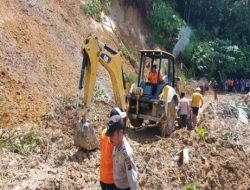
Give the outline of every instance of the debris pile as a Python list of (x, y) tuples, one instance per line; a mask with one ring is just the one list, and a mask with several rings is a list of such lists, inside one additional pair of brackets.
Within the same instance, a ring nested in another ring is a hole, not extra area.
[[(156, 189), (168, 190), (177, 189), (182, 189), (189, 187), (200, 187), (204, 189), (246, 189), (250, 187), (250, 171), (245, 168), (250, 168), (249, 149), (249, 125), (239, 123), (237, 114), (231, 104), (227, 103), (229, 100), (233, 102), (240, 100), (239, 96), (235, 95), (224, 95), (219, 97), (219, 101), (215, 103), (209, 95), (205, 100), (206, 103), (200, 115), (200, 119), (197, 130), (189, 131), (185, 129), (176, 129), (170, 138), (161, 138), (158, 128), (152, 127), (146, 127), (141, 131), (136, 132), (133, 128), (127, 128), (127, 137), (133, 149), (136, 161), (138, 172), (138, 181), (140, 190)], [(100, 189), (99, 184), (99, 162), (100, 154), (99, 150), (91, 151), (84, 151), (74, 146), (73, 134), (76, 123), (75, 111), (75, 107), (67, 105), (64, 109), (56, 108), (52, 113), (53, 117), (47, 117), (43, 119), (43, 127), (40, 131), (46, 139), (46, 143), (40, 146), (44, 150), (40, 153), (33, 153), (25, 156), (18, 153), (14, 153), (7, 150), (1, 152), (0, 167), (1, 189), (74, 189), (95, 190)], [(112, 105), (101, 102), (94, 102), (89, 114), (91, 122), (97, 136), (108, 120), (108, 113), (111, 109)]]

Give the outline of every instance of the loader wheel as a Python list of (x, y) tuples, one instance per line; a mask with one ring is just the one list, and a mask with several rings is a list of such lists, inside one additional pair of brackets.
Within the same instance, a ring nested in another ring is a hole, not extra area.
[(141, 126), (143, 122), (143, 119), (130, 119), (130, 124), (134, 127), (136, 128)]
[(161, 136), (164, 137), (167, 135), (168, 136), (172, 135), (171, 134), (174, 130), (175, 126), (176, 110), (176, 103), (174, 99), (168, 104), (168, 108), (167, 117), (166, 121), (161, 124), (160, 126), (161, 132)]

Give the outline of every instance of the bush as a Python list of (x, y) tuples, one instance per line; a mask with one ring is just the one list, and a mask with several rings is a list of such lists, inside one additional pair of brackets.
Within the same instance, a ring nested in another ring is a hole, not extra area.
[(95, 86), (93, 93), (93, 95), (94, 99), (98, 101), (102, 101), (106, 103), (108, 103), (110, 101), (110, 97), (108, 95), (103, 89), (98, 86)]
[(196, 128), (195, 131), (198, 135), (199, 136), (198, 140), (202, 142), (206, 141), (205, 140), (205, 136), (208, 132), (206, 128)]
[(76, 99), (74, 96), (68, 95), (63, 96), (59, 101), (59, 105), (63, 108), (65, 108), (69, 107), (74, 106)]
[(161, 0), (156, 0), (152, 2), (152, 8), (150, 14), (150, 19), (152, 28), (154, 28), (153, 33), (153, 41), (162, 45), (169, 51), (173, 51), (172, 50), (174, 46), (177, 41), (179, 31), (180, 31), (181, 27), (185, 25), (185, 23), (180, 17), (174, 9), (170, 7), (167, 3)]
[(49, 63), (45, 63), (47, 64), (44, 64), (44, 68), (43, 68), (45, 73), (48, 75), (51, 75), (52, 73), (53, 65)]
[(14, 152), (23, 155), (27, 155), (33, 153), (39, 153), (41, 150), (41, 144), (42, 146), (45, 142), (44, 138), (35, 133), (31, 128), (30, 130), (25, 132), (21, 131), (17, 131), (16, 129), (0, 129), (0, 149), (4, 148), (12, 152)]
[(224, 140), (228, 140), (237, 139), (239, 135), (236, 133), (229, 130), (226, 130), (222, 132), (222, 139)]
[(120, 42), (118, 45), (119, 52), (120, 50), (125, 57), (126, 58), (128, 58), (130, 55), (130, 53), (128, 49), (124, 44), (123, 42)]
[(199, 183), (195, 181), (192, 182), (185, 186), (185, 190), (201, 190), (201, 187)]
[(176, 76), (180, 78), (181, 80), (185, 80), (186, 78), (184, 71), (183, 71), (177, 67), (175, 67)]
[(130, 84), (137, 83), (138, 79), (138, 75), (135, 73), (128, 73), (130, 74), (126, 74), (125, 77), (126, 82), (128, 82)]
[(202, 76), (206, 73), (211, 79), (212, 77), (216, 78), (218, 74), (218, 71), (220, 71), (222, 76), (230, 77), (230, 75), (239, 76), (237, 75), (241, 74), (247, 73), (247, 65), (246, 59), (242, 50), (238, 46), (234, 45), (229, 41), (225, 40), (220, 40), (200, 41), (196, 39), (192, 39), (191, 43), (188, 46), (184, 53), (185, 59), (191, 61), (190, 65), (192, 69), (196, 74), (196, 76)]
[(100, 0), (87, 0), (84, 8), (85, 8), (86, 13), (94, 17), (98, 20), (102, 19), (101, 18), (102, 6)]
[(112, 1), (113, 0), (104, 0), (103, 4), (103, 8), (102, 9), (105, 13), (109, 13), (111, 7)]
[(103, 11), (107, 13), (108, 12), (109, 12), (111, 6), (112, 0), (102, 0), (104, 1), (96, 0), (87, 0), (85, 5), (84, 8), (85, 12), (93, 17), (99, 21), (101, 20), (101, 12)]

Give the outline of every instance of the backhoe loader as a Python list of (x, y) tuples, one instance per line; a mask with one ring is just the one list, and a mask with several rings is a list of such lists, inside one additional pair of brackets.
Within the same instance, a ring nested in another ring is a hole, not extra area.
[[(137, 84), (132, 84), (128, 94), (125, 93), (125, 79), (122, 66), (125, 62), (125, 60), (121, 52), (113, 49), (107, 45), (99, 41), (97, 37), (93, 35), (89, 35), (84, 41), (81, 51), (83, 55), (83, 59), (79, 84), (79, 88), (77, 98), (77, 110), (79, 117), (79, 125), (75, 135), (78, 135), (78, 140), (74, 140), (76, 145), (86, 149), (93, 149), (96, 145), (94, 137), (92, 140), (94, 142), (87, 142), (91, 148), (85, 146), (81, 146), (77, 141), (84, 140), (80, 137), (90, 140), (92, 139), (87, 137), (86, 133), (91, 133), (93, 136), (93, 130), (86, 119), (92, 96), (96, 81), (97, 70), (100, 63), (108, 72), (112, 83), (114, 95), (115, 105), (126, 111), (131, 125), (135, 127), (140, 127), (144, 120), (146, 120), (159, 126), (162, 136), (170, 135), (174, 128), (176, 112), (176, 106), (178, 102), (178, 98), (174, 88), (174, 56), (170, 53), (159, 50), (140, 50), (141, 57)], [(153, 67), (153, 65), (157, 65), (158, 69), (157, 84), (151, 84), (147, 79), (146, 75)], [(83, 95), (84, 108), (83, 115), (81, 112), (80, 105), (79, 105), (81, 94), (83, 87), (84, 89), (84, 97)], [(164, 80), (160, 82), (159, 77), (163, 75)]]

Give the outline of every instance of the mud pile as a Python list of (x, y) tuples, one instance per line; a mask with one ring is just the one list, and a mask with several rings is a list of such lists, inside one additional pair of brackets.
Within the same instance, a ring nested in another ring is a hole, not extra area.
[[(201, 136), (194, 131), (189, 131), (177, 128), (170, 138), (161, 138), (158, 128), (153, 127), (149, 127), (139, 132), (135, 132), (133, 128), (127, 128), (127, 137), (134, 151), (138, 172), (138, 179), (139, 189), (147, 190), (156, 189), (184, 189), (186, 185), (195, 184), (203, 189), (250, 189), (250, 169), (250, 162), (248, 148), (249, 146), (244, 139), (250, 139), (245, 125), (238, 125), (237, 131), (233, 130), (238, 117), (231, 110), (230, 104), (225, 104), (229, 100), (235, 101), (240, 100), (240, 96), (223, 95), (219, 96), (220, 102), (214, 102), (211, 97), (206, 97), (206, 103), (200, 115), (199, 128), (206, 128), (207, 132), (204, 135), (204, 140), (201, 140)], [(46, 140), (40, 153), (36, 153), (24, 156), (4, 150), (1, 154), (1, 178), (0, 189), (77, 189), (94, 190), (100, 189), (99, 184), (99, 162), (100, 154), (99, 150), (89, 152), (80, 150), (73, 145), (73, 137), (75, 117), (74, 114), (74, 106), (68, 106), (61, 108), (55, 109), (54, 117), (49, 119), (44, 119), (44, 128), (39, 128), (40, 133)], [(102, 127), (105, 127), (108, 117), (108, 111), (111, 110), (111, 104), (95, 102), (92, 107), (90, 114), (91, 120), (95, 128), (97, 136), (100, 132)], [(182, 159), (180, 155), (184, 148), (188, 149), (189, 160), (188, 164), (183, 164)], [(242, 134), (238, 133), (242, 130)]]

